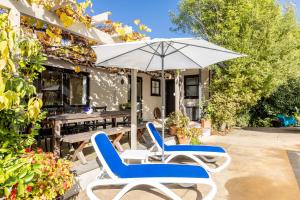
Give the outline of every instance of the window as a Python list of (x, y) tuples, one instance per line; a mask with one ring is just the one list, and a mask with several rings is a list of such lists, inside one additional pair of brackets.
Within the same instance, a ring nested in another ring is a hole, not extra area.
[(80, 74), (70, 74), (69, 77), (69, 93), (67, 93), (67, 95), (69, 99), (69, 104), (72, 105), (87, 105), (87, 76), (84, 76)]
[(193, 107), (187, 106), (186, 107), (186, 113), (190, 120), (193, 121), (199, 121), (199, 107), (191, 106)]
[(199, 76), (197, 75), (193, 75), (189, 76), (185, 76), (184, 79), (184, 88), (185, 98), (190, 99), (195, 99), (199, 98)]
[(41, 73), (40, 77), (38, 81), (36, 81), (36, 85), (40, 94), (41, 94), (43, 101), (44, 107), (57, 107), (80, 106), (85, 106), (89, 105), (89, 80), (88, 73), (76, 73), (72, 70), (62, 69), (50, 67), (45, 67), (48, 69)]
[(60, 71), (55, 71), (45, 70), (41, 75), (41, 90), (43, 102), (44, 106), (61, 106), (63, 105), (62, 80), (62, 73), (58, 72)]
[[(137, 77), (137, 102), (141, 102), (143, 98), (142, 94), (143, 92), (143, 90), (142, 77)], [(129, 74), (128, 79), (128, 102), (132, 101), (131, 100), (131, 77)]]
[(151, 79), (151, 96), (159, 96), (161, 95), (160, 88), (161, 88), (160, 84), (160, 80), (158, 79)]

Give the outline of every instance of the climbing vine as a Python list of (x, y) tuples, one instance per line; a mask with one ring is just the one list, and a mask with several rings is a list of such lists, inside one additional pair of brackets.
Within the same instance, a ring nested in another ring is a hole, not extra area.
[[(91, 65), (96, 61), (96, 56), (94, 52), (91, 48), (91, 46), (96, 44), (95, 42), (90, 40), (73, 34), (60, 28), (43, 22), (31, 17), (22, 15), (21, 18), (21, 27), (24, 32), (31, 37), (36, 37), (41, 43), (43, 47), (43, 53), (49, 56), (53, 56), (67, 61), (75, 65)], [(69, 27), (75, 23), (83, 23), (88, 28), (92, 27), (91, 22), (91, 18), (86, 11), (88, 8), (92, 9), (92, 2), (89, 0), (79, 3), (77, 1), (65, 0), (48, 1), (44, 0), (26, 0), (31, 4), (37, 4), (56, 14), (65, 27)], [(127, 42), (141, 40), (146, 37), (146, 33), (151, 32), (151, 29), (144, 24), (141, 23), (139, 19), (135, 19), (134, 23), (138, 31), (133, 31), (132, 28), (119, 22), (113, 22), (112, 20), (108, 20), (94, 27), (113, 36), (121, 41)]]

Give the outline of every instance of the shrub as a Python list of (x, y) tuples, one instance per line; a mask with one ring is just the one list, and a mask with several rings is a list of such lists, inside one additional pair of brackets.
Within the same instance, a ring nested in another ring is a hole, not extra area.
[(9, 22), (7, 13), (0, 14), (0, 199), (4, 198), (15, 199), (52, 199), (59, 195), (63, 194), (72, 184), (73, 177), (70, 173), (70, 167), (68, 162), (60, 159), (56, 160), (52, 154), (46, 154), (41, 152), (35, 153), (28, 148), (35, 142), (34, 137), (37, 133), (40, 127), (39, 123), (44, 117), (45, 113), (41, 113), (42, 101), (35, 97), (36, 90), (33, 85), (33, 81), (44, 68), (42, 64), (45, 59), (41, 52), (41, 46), (39, 42), (23, 34), (17, 35), (13, 30)]
[(263, 98), (251, 109), (250, 113), (251, 117), (250, 122), (251, 126), (271, 126), (271, 121), (276, 118), (276, 115), (281, 113), (290, 115), (294, 115), (298, 113), (298, 108), (300, 108), (300, 78), (293, 78), (288, 81), (284, 84), (279, 87), (276, 91), (267, 98)]

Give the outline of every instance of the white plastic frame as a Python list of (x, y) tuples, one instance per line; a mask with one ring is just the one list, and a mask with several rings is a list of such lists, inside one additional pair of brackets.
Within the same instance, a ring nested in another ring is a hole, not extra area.
[[(222, 171), (224, 169), (230, 164), (231, 160), (231, 158), (228, 153), (209, 152), (203, 151), (166, 151), (165, 149), (164, 154), (167, 158), (164, 163), (166, 163), (170, 162), (173, 159), (178, 156), (184, 156), (189, 158), (197, 163), (201, 166), (206, 170), (213, 173)], [(149, 127), (149, 121), (146, 125), (146, 126), (150, 135), (152, 139), (155, 143), (153, 147), (151, 149), (155, 149), (154, 147), (156, 147), (158, 151), (156, 152), (152, 152), (153, 157), (154, 156), (161, 156), (162, 154), (162, 149), (156, 140)], [(223, 164), (215, 168), (212, 168), (208, 166), (205, 162), (211, 162), (215, 162), (217, 159), (217, 157), (223, 157), (226, 159)], [(215, 157), (212, 159), (210, 159), (206, 157)], [(204, 163), (201, 159), (205, 161)]]

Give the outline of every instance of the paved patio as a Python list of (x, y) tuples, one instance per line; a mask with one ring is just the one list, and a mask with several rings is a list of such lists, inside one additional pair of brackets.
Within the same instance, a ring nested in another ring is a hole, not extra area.
[[(219, 173), (212, 174), (213, 178), (217, 185), (218, 190), (215, 200), (252, 200), (256, 199), (265, 200), (296, 200), (300, 199), (300, 191), (297, 184), (297, 181), (288, 158), (287, 150), (300, 151), (300, 129), (282, 128), (284, 129), (272, 128), (263, 128), (259, 129), (236, 129), (226, 136), (213, 136), (203, 139), (203, 143), (224, 146), (232, 157), (232, 161), (228, 168)], [(167, 199), (164, 195), (151, 188), (140, 187), (126, 194), (123, 199), (141, 199), (145, 200), (160, 199)], [(172, 187), (174, 192), (184, 199), (188, 200), (193, 199), (202, 199), (201, 193), (207, 192), (209, 188), (198, 185), (197, 188), (183, 188), (173, 185)], [(119, 188), (101, 188), (94, 191), (102, 199), (111, 199), (119, 190)], [(76, 199), (88, 199), (83, 191)], [(93, 159), (95, 155), (91, 154), (88, 159)]]

